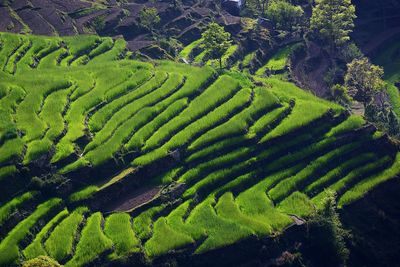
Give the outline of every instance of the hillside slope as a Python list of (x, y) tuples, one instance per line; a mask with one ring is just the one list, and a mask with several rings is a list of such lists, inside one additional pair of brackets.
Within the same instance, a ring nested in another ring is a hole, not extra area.
[(339, 208), (362, 198), (375, 187), (400, 174), (400, 155), (396, 146), (360, 117), (349, 114), (336, 104), (320, 99), (300, 89), (280, 76), (260, 77), (229, 71), (219, 75), (212, 67), (200, 68), (168, 61), (140, 62), (129, 59), (125, 41), (95, 36), (63, 37), (43, 37), (2, 33), (0, 37), (0, 179), (1, 196), (0, 217), (0, 266), (9, 266), (40, 255), (49, 255), (67, 266), (99, 265), (126, 260), (137, 264), (176, 252), (199, 255), (251, 238), (267, 238), (279, 235), (295, 223), (300, 224), (319, 209), (328, 189), (337, 192)]

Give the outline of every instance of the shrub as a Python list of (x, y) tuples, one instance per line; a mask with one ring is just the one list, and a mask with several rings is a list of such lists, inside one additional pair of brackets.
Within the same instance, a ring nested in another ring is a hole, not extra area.
[(63, 267), (57, 261), (47, 256), (39, 256), (39, 257), (27, 261), (23, 263), (22, 267)]
[(313, 250), (318, 251), (319, 255), (318, 258), (321, 263), (327, 261), (329, 262), (329, 266), (336, 266), (341, 264), (345, 265), (347, 260), (348, 260), (350, 251), (347, 247), (346, 241), (351, 237), (350, 232), (344, 229), (337, 211), (336, 202), (336, 194), (332, 191), (326, 191), (326, 197), (322, 199), (320, 212), (316, 213), (309, 223), (311, 240), (309, 241), (312, 246)]

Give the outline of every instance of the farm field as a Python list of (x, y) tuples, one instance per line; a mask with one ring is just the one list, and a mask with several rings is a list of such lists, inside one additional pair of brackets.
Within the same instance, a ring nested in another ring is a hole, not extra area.
[[(253, 76), (231, 69), (219, 74), (214, 68), (216, 63), (191, 52), (201, 42), (192, 43), (181, 52), (181, 56), (205, 63), (203, 67), (166, 61), (143, 62), (131, 59), (124, 40), (90, 35), (71, 37), (47, 37), (0, 33), (0, 188), (7, 188), (0, 197), (0, 266), (17, 266), (23, 261), (42, 255), (49, 255), (65, 266), (83, 266), (103, 263), (150, 262), (172, 253), (204, 254), (252, 238), (267, 238), (279, 236), (293, 225), (315, 214), (329, 190), (337, 193), (339, 209), (362, 198), (376, 187), (400, 174), (400, 153), (387, 137), (359, 116), (349, 114), (344, 108), (300, 89), (281, 75), (263, 76), (264, 71), (285, 69), (290, 46), (282, 49)], [(239, 47), (232, 45), (223, 58), (224, 66), (234, 66), (233, 56)], [(57, 193), (48, 189), (60, 180)], [(15, 210), (23, 211), (24, 217), (15, 217)], [(245, 57), (250, 62), (253, 53)]]

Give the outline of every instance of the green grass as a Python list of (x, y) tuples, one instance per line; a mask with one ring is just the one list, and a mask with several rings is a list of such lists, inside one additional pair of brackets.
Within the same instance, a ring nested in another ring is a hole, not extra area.
[(220, 156), (220, 157), (209, 160), (201, 163), (194, 167), (189, 169), (179, 177), (178, 182), (191, 183), (197, 180), (197, 181), (201, 179), (205, 174), (209, 174), (209, 172), (219, 166), (223, 166), (230, 162), (243, 157), (247, 155), (251, 150), (251, 148), (245, 147), (241, 147), (233, 151)]
[(199, 39), (194, 41), (185, 47), (184, 48), (179, 54), (179, 57), (184, 58), (189, 60), (193, 49), (199, 46), (203, 40), (201, 39)]
[(16, 138), (5, 141), (0, 147), (0, 163), (7, 163), (14, 159), (19, 159), (17, 158), (21, 156), (23, 150), (24, 142), (19, 138)]
[(345, 206), (361, 198), (370, 191), (377, 186), (385, 182), (390, 179), (392, 179), (399, 176), (400, 172), (400, 153), (397, 153), (396, 157), (392, 165), (387, 169), (379, 173), (366, 178), (355, 185), (344, 193), (340, 198), (338, 204), (339, 207)]
[(184, 77), (178, 74), (171, 74), (170, 78), (158, 89), (146, 95), (141, 98), (126, 105), (112, 116), (102, 128), (95, 136), (92, 142), (88, 144), (85, 148), (85, 153), (100, 145), (113, 134), (116, 129), (123, 127), (124, 124), (132, 125), (132, 120), (133, 122), (138, 119), (135, 116), (144, 108), (156, 104), (163, 95), (171, 93), (177, 90), (180, 85), (182, 84)]
[(87, 208), (79, 208), (74, 211), (66, 218), (59, 224), (57, 225), (44, 244), (45, 249), (50, 257), (54, 258), (58, 261), (62, 261), (72, 254), (73, 250), (73, 244), (77, 233), (78, 227), (81, 223), (84, 215), (88, 210)]
[(29, 143), (27, 147), (27, 149), (24, 160), (23, 159), (23, 164), (26, 165), (30, 163), (35, 160), (39, 159), (41, 155), (42, 156), (50, 151), (53, 144), (50, 140), (46, 139), (41, 139), (43, 140), (35, 140)]
[(264, 75), (267, 70), (275, 71), (282, 70), (286, 67), (288, 63), (288, 59), (293, 50), (299, 45), (297, 44), (291, 44), (282, 48), (275, 54), (270, 58), (264, 66), (257, 70), (255, 74), (258, 75)]
[[(348, 174), (328, 187), (327, 186), (327, 190), (331, 190), (340, 193), (344, 193), (344, 190), (350, 186), (354, 183), (361, 180), (362, 178), (374, 173), (378, 170), (388, 165), (392, 160), (389, 156), (385, 156), (373, 162), (367, 164), (363, 166), (357, 168), (353, 170)], [(313, 201), (319, 208), (322, 200), (326, 194), (327, 191), (324, 191), (312, 198), (312, 202)]]
[(68, 199), (71, 202), (76, 202), (89, 199), (90, 198), (100, 189), (98, 187), (94, 185), (90, 185), (76, 192), (71, 194)]
[(161, 149), (165, 149), (170, 151), (183, 145), (193, 139), (199, 132), (203, 132), (204, 130), (209, 128), (216, 124), (220, 121), (231, 116), (235, 111), (243, 109), (248, 102), (249, 104), (250, 98), (251, 90), (246, 88), (247, 89), (242, 89), (230, 99), (206, 115), (195, 121), (190, 124), (181, 131), (173, 136)]
[(234, 243), (249, 236), (253, 234), (250, 229), (244, 226), (242, 226), (232, 221), (219, 217), (214, 209), (212, 205), (215, 204), (215, 198), (209, 197), (201, 203), (194, 208), (187, 220), (187, 223), (196, 227), (202, 228), (207, 230), (207, 237), (204, 242), (200, 244), (194, 253), (201, 253), (210, 250), (226, 246)]
[(170, 227), (179, 232), (184, 233), (190, 236), (195, 240), (197, 240), (202, 239), (206, 237), (206, 230), (203, 228), (197, 227), (196, 225), (192, 225), (188, 223), (187, 222), (184, 218), (188, 211), (191, 201), (189, 200), (190, 201), (186, 201), (170, 212), (168, 216), (166, 217), (167, 223)]
[[(236, 53), (239, 48), (239, 46), (237, 45), (231, 45), (226, 51), (224, 54), (221, 59), (223, 69), (229, 67), (230, 62), (229, 61), (234, 54)], [(212, 60), (208, 60), (206, 64), (214, 67), (215, 68), (219, 68), (219, 59), (210, 59)]]
[(35, 237), (33, 241), (23, 250), (23, 254), (26, 259), (32, 259), (37, 257), (41, 255), (47, 255), (47, 253), (42, 245), (50, 230), (54, 227), (64, 218), (68, 215), (68, 211), (69, 210), (65, 209), (59, 213), (46, 224)]
[(152, 234), (152, 225), (153, 217), (158, 213), (163, 210), (164, 206), (157, 206), (149, 209), (143, 212), (133, 219), (133, 229), (137, 237), (142, 240), (150, 238)]
[(100, 109), (95, 113), (91, 117), (89, 121), (89, 126), (92, 131), (97, 131), (101, 129), (111, 117), (114, 113), (118, 111), (126, 105), (142, 97), (160, 87), (166, 80), (168, 76), (167, 73), (157, 71), (151, 79), (147, 82), (141, 85), (137, 88), (139, 84), (134, 77), (133, 82), (129, 79), (126, 83), (122, 84), (126, 89), (127, 91), (131, 90), (130, 92), (112, 101), (108, 104)]
[(18, 209), (19, 205), (20, 206), (26, 202), (33, 199), (37, 193), (38, 192), (28, 192), (16, 197), (4, 204), (0, 207), (0, 226), (3, 225), (6, 220), (8, 220), (11, 214)]
[(360, 116), (356, 115), (352, 115), (343, 122), (330, 130), (326, 135), (327, 137), (338, 136), (344, 133), (360, 128), (366, 123), (364, 119)]
[(0, 69), (2, 70), (7, 67), (6, 66), (8, 59), (13, 53), (15, 49), (19, 49), (17, 48), (22, 44), (22, 40), (20, 36), (21, 35), (17, 35), (8, 33), (1, 33), (1, 37), (3, 41), (3, 46), (0, 52)]
[(276, 121), (280, 118), (282, 118), (285, 113), (289, 110), (289, 106), (288, 104), (284, 104), (283, 106), (272, 111), (264, 115), (253, 123), (249, 129), (248, 134), (248, 138), (253, 138), (260, 134), (260, 133), (265, 131), (271, 129), (271, 124)]
[(71, 64), (73, 60), (84, 54), (86, 54), (90, 53), (90, 50), (95, 46), (96, 42), (100, 42), (100, 40), (98, 36), (90, 35), (78, 35), (80, 36), (67, 37), (63, 37), (64, 42), (65, 42), (69, 49), (69, 56), (68, 56), (61, 61), (61, 66), (69, 65)]
[(303, 183), (312, 179), (312, 177), (318, 177), (317, 174), (323, 172), (329, 171), (329, 164), (337, 160), (340, 160), (363, 144), (357, 142), (353, 142), (339, 147), (333, 150), (314, 160), (306, 167), (297, 174), (284, 180), (280, 182), (273, 188), (269, 192), (269, 196), (275, 201), (281, 200), (300, 187), (301, 190)]
[(220, 197), (215, 207), (217, 213), (220, 217), (237, 223), (247, 228), (251, 229), (252, 232), (260, 236), (265, 236), (271, 233), (271, 227), (265, 222), (260, 221), (242, 213), (231, 192), (227, 192)]
[(101, 225), (103, 218), (100, 212), (96, 212), (89, 217), (84, 228), (83, 229), (73, 257), (70, 261), (67, 262), (65, 266), (82, 266), (91, 262), (107, 251), (112, 249), (113, 244), (111, 240), (103, 233)]
[[(179, 117), (176, 117), (160, 128), (147, 140), (146, 144), (143, 148), (143, 150), (148, 151), (157, 148), (163, 141), (171, 137), (177, 130), (189, 124), (194, 120), (206, 114), (222, 103), (235, 92), (239, 90), (239, 86), (237, 81), (227, 76), (222, 76), (198, 97), (193, 100), (185, 110), (181, 113)], [(156, 150), (138, 158), (133, 161), (133, 165), (145, 165), (157, 159), (166, 155), (167, 152), (164, 148)], [(202, 104), (207, 102), (207, 105)]]
[(112, 39), (113, 38), (107, 37), (103, 38), (102, 39), (102, 43), (94, 49), (90, 51), (90, 52), (88, 55), (89, 58), (93, 58), (102, 54), (112, 49), (114, 43)]
[(315, 208), (313, 204), (306, 194), (296, 191), (288, 197), (283, 200), (277, 207), (278, 211), (291, 215), (295, 215), (302, 218), (305, 218), (311, 215), (315, 212)]
[(61, 199), (54, 198), (43, 203), (37, 206), (34, 212), (25, 219), (16, 225), (7, 235), (0, 243), (0, 265), (5, 266), (9, 266), (15, 263), (19, 256), (19, 250), (18, 245), (29, 233), (33, 226), (34, 227), (38, 220), (44, 216), (49, 212), (54, 209), (61, 204)]
[(11, 74), (14, 74), (16, 70), (16, 67), (17, 59), (23, 55), (25, 51), (26, 51), (30, 48), (31, 44), (31, 42), (25, 38), (21, 36), (22, 44), (9, 58), (8, 61), (8, 63), (4, 68), (5, 71)]
[(170, 227), (167, 223), (166, 219), (164, 217), (160, 217), (154, 224), (153, 229), (153, 234), (151, 238), (146, 242), (144, 248), (145, 252), (149, 257), (153, 258), (188, 245), (195, 242), (189, 235), (182, 232), (179, 232)]
[(278, 126), (268, 133), (262, 138), (260, 142), (265, 142), (272, 139), (279, 137), (294, 131), (303, 127), (320, 118), (324, 115), (329, 111), (329, 107), (321, 104), (314, 103), (312, 104), (308, 102), (300, 100), (297, 100), (295, 105), (292, 111)]
[(128, 142), (124, 146), (125, 151), (133, 150), (140, 150), (144, 146), (147, 139), (158, 129), (163, 125), (176, 116), (183, 110), (188, 106), (188, 98), (184, 98), (176, 101), (162, 112), (155, 118), (144, 126), (134, 133)]
[(104, 231), (107, 236), (111, 239), (114, 245), (114, 252), (110, 256), (111, 259), (116, 259), (125, 257), (129, 256), (129, 254), (140, 251), (139, 244), (140, 246), (140, 242), (133, 232), (131, 221), (129, 214), (123, 213), (115, 213), (107, 217), (105, 224)]
[(278, 101), (276, 97), (264, 88), (256, 88), (254, 91), (254, 99), (250, 106), (238, 114), (229, 119), (230, 120), (212, 129), (205, 134), (204, 134), (190, 144), (189, 150), (193, 150), (203, 146), (216, 140), (220, 140), (227, 137), (240, 134), (246, 133), (247, 130), (256, 118), (257, 118), (272, 108), (278, 105)]
[(273, 203), (266, 193), (266, 190), (270, 188), (277, 181), (281, 180), (293, 174), (297, 170), (294, 168), (290, 168), (280, 172), (276, 173), (270, 176), (266, 177), (259, 182), (253, 186), (242, 192), (236, 197), (236, 202), (243, 214), (250, 216), (254, 219), (264, 223), (268, 224), (271, 229), (271, 232), (275, 232), (279, 231), (291, 223), (292, 221), (289, 216), (278, 211), (274, 208)]
[(4, 180), (4, 179), (9, 177), (17, 173), (18, 171), (15, 165), (10, 165), (8, 166), (0, 167), (0, 181)]
[(126, 51), (127, 50), (126, 43), (123, 39), (119, 39), (115, 40), (114, 45), (111, 50), (109, 50), (106, 52), (96, 57), (89, 61), (88, 65), (97, 65), (103, 63), (107, 63), (111, 61), (115, 61), (119, 59)]
[(335, 168), (331, 170), (317, 180), (314, 181), (310, 184), (306, 186), (304, 190), (307, 194), (314, 195), (318, 192), (323, 190), (326, 185), (333, 181), (338, 180), (343, 177), (353, 169), (363, 164), (367, 164), (367, 163), (377, 159), (377, 155), (373, 153), (363, 153), (347, 161), (340, 164)]

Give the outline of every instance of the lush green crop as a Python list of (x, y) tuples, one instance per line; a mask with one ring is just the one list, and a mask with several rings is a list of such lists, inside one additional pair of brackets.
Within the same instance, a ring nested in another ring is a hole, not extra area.
[(34, 212), (25, 219), (16, 225), (7, 235), (0, 243), (0, 265), (7, 266), (11, 265), (18, 259), (19, 253), (18, 243), (29, 234), (30, 229), (35, 225), (40, 218), (44, 216), (53, 209), (60, 205), (62, 199), (52, 199), (37, 206)]
[(104, 232), (112, 241), (114, 245), (114, 253), (109, 256), (113, 259), (127, 256), (131, 253), (140, 251), (139, 247), (140, 243), (138, 239), (135, 235), (133, 231), (131, 222), (131, 218), (129, 214), (123, 213), (115, 213), (107, 217), (105, 224)]
[(79, 208), (74, 211), (58, 225), (50, 235), (49, 238), (45, 241), (44, 245), (47, 252), (51, 257), (59, 261), (63, 260), (72, 253), (73, 245), (78, 228), (83, 219), (83, 214), (88, 210), (85, 208)]
[[(254, 51), (235, 64), (236, 71), (226, 70), (219, 73), (210, 66), (200, 67), (168, 61), (139, 62), (131, 59), (124, 40), (96, 36), (46, 37), (0, 33), (0, 184), (6, 188), (0, 212), (0, 225), (9, 228), (13, 219), (17, 220), (13, 229), (6, 229), (0, 244), (0, 265), (10, 266), (20, 259), (27, 259), (46, 254), (69, 266), (108, 264), (136, 264), (137, 258), (150, 260), (181, 251), (201, 253), (226, 246), (251, 237), (264, 238), (281, 234), (298, 216), (306, 220), (318, 209), (327, 189), (336, 191), (340, 208), (359, 199), (378, 185), (400, 174), (399, 155), (385, 134), (373, 131), (360, 116), (348, 115), (341, 106), (318, 98), (286, 80), (284, 75), (265, 77), (239, 71), (256, 62)], [(66, 177), (66, 182), (56, 188), (70, 192), (64, 204), (60, 199), (49, 199), (48, 185), (58, 181), (59, 173)], [(198, 40), (181, 51), (181, 57), (192, 57), (199, 52), (194, 61), (205, 63), (208, 59)], [(271, 70), (284, 70), (290, 49), (286, 48), (270, 59), (265, 67)], [(233, 64), (233, 58), (240, 57), (241, 48), (233, 45), (223, 57), (224, 64)], [(47, 193), (37, 196), (26, 189), (39, 186)], [(33, 175), (43, 179), (44, 184), (28, 183)], [(93, 207), (93, 212), (84, 207), (73, 210), (78, 204)], [(20, 210), (24, 217), (12, 215)], [(97, 210), (112, 211), (103, 214)]]
[(91, 215), (88, 219), (85, 226), (82, 231), (81, 236), (77, 245), (75, 253), (73, 257), (65, 266), (82, 266), (92, 261), (108, 250), (111, 250), (113, 244), (111, 240), (105, 236), (102, 230), (101, 226), (103, 218), (100, 212), (98, 212)]
[(54, 227), (64, 218), (68, 215), (68, 211), (69, 210), (65, 209), (59, 213), (46, 224), (36, 236), (34, 240), (23, 250), (23, 254), (26, 259), (32, 259), (41, 255), (47, 255), (47, 253), (42, 245), (44, 241), (50, 230)]
[(27, 192), (15, 198), (14, 198), (10, 201), (0, 207), (0, 226), (3, 224), (16, 209), (25, 202), (33, 199), (36, 194), (36, 192)]

